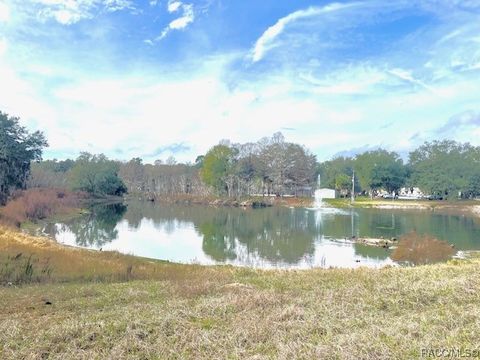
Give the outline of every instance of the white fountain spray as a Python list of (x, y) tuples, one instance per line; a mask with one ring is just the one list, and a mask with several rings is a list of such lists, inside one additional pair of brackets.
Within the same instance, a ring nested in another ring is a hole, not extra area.
[(317, 183), (317, 188), (314, 193), (315, 201), (315, 208), (318, 209), (322, 208), (323, 206), (323, 201), (321, 189), (321, 179), (320, 174), (318, 174)]

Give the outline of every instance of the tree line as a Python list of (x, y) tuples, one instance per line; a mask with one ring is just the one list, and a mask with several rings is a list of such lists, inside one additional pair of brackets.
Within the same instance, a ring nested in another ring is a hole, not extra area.
[(125, 162), (108, 160), (104, 155), (94, 155), (84, 152), (75, 160), (48, 160), (32, 164), (30, 186), (35, 187), (66, 187), (75, 190), (81, 190), (100, 195), (125, 193), (123, 192), (146, 194), (153, 196), (164, 196), (190, 194), (200, 196), (216, 195), (234, 197), (253, 195), (311, 195), (316, 174), (316, 157), (301, 145), (286, 142), (282, 134), (278, 133), (269, 138), (264, 138), (255, 143), (235, 144), (226, 141), (214, 146), (204, 155), (198, 156), (194, 164), (180, 164), (171, 158), (165, 163), (159, 160), (151, 164), (144, 164), (142, 159), (137, 157)]
[(19, 119), (0, 112), (0, 203), (4, 203), (13, 189), (29, 187), (55, 187), (88, 192), (96, 196), (132, 194), (149, 194), (153, 196), (165, 196), (189, 194), (200, 196), (214, 195), (236, 197), (256, 195), (290, 196), (311, 196), (316, 187), (317, 176), (321, 175), (322, 187), (336, 188), (343, 196), (348, 196), (351, 189), (353, 173), (355, 172), (355, 188), (358, 193), (374, 195), (380, 191), (397, 192), (403, 187), (418, 187), (426, 194), (452, 198), (470, 198), (480, 196), (480, 147), (448, 140), (427, 142), (410, 152), (407, 163), (395, 152), (380, 149), (366, 152), (350, 157), (338, 157), (320, 163), (309, 150), (298, 144), (286, 141), (281, 133), (275, 133), (271, 138), (263, 138), (256, 142), (240, 144), (224, 140), (196, 158), (195, 163), (178, 163), (171, 157), (165, 162), (159, 160), (151, 164), (144, 164), (141, 158), (134, 158), (128, 161), (111, 160), (102, 154), (81, 153), (77, 159), (41, 161), (42, 150), (48, 145), (44, 135), (40, 132), (30, 133), (19, 124)]
[(398, 153), (381, 149), (365, 152), (354, 157), (340, 157), (318, 164), (318, 171), (322, 177), (323, 186), (334, 188), (345, 194), (351, 189), (351, 179), (355, 170), (355, 187), (358, 192), (374, 195), (381, 190), (398, 193), (399, 189), (403, 187), (411, 188), (417, 187), (425, 194), (440, 198), (474, 198), (480, 196), (480, 148), (467, 143), (462, 143), (449, 140), (435, 140), (437, 141), (426, 142), (408, 154), (408, 162), (404, 163)]

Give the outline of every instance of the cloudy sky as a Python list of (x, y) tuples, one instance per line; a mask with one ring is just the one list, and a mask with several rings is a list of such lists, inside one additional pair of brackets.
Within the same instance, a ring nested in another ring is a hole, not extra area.
[(0, 110), (20, 117), (27, 128), (44, 130), (50, 142), (45, 158), (76, 157), (79, 151), (102, 152), (113, 158), (125, 160), (139, 155), (149, 161), (174, 155), (180, 161), (191, 161), (222, 139), (247, 143), (281, 130), (288, 140), (307, 145), (322, 161), (340, 152), (382, 147), (404, 153), (426, 140), (449, 138), (480, 145), (480, 0), (419, 0), (338, 2), (295, 0), (181, 0), (0, 0)]

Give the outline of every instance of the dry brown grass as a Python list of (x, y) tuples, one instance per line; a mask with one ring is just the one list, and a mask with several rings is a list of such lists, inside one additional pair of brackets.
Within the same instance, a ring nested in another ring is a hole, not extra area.
[(34, 221), (44, 219), (58, 213), (66, 213), (79, 206), (80, 199), (84, 197), (82, 194), (69, 192), (61, 189), (31, 189), (24, 191), (17, 192), (5, 207), (0, 208), (0, 222), (7, 225), (18, 227), (23, 223), (27, 221)]
[[(0, 235), (1, 253), (31, 250), (39, 258), (60, 256), (68, 259), (55, 264), (51, 282), (62, 280), (67, 282), (0, 287), (0, 359), (7, 359), (313, 359), (410, 359), (420, 357), (421, 348), (450, 348), (475, 349), (480, 342), (480, 260), (475, 258), (465, 261), (454, 260), (447, 263), (409, 268), (308, 270), (304, 271), (263, 271), (244, 268), (183, 265), (157, 262), (115, 254), (63, 248), (47, 240), (3, 231)], [(118, 282), (77, 282), (79, 278), (85, 280), (85, 268), (95, 269), (95, 274), (104, 274), (103, 280), (115, 280), (114, 272), (124, 273), (128, 265), (132, 266), (132, 277), (150, 279)]]
[[(152, 279), (177, 278), (181, 279), (186, 277), (197, 278), (198, 269), (202, 269), (202, 273), (209, 272), (209, 268), (196, 265), (185, 267), (174, 263), (164, 267), (165, 262), (126, 255), (111, 251), (107, 252), (83, 249), (64, 246), (46, 237), (35, 237), (4, 227), (0, 227), (0, 270), (6, 265), (11, 267), (20, 266), (19, 272), (23, 271), (24, 259), (29, 259), (33, 266), (34, 275), (30, 281), (37, 282), (99, 281), (123, 281), (137, 279)], [(0, 284), (10, 282), (15, 283), (15, 278), (4, 278), (0, 271)], [(51, 271), (47, 274), (42, 274), (41, 270), (45, 268), (46, 264)]]
[(395, 261), (409, 263), (415, 265), (420, 265), (444, 261), (452, 257), (456, 252), (452, 246), (446, 242), (435, 238), (430, 235), (421, 235), (415, 232), (416, 231), (403, 235), (400, 239), (398, 245), (392, 253), (391, 258)]

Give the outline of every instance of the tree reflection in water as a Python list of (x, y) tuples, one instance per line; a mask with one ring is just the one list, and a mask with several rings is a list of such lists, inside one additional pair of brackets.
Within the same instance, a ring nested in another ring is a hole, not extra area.
[(82, 217), (71, 222), (62, 225), (63, 229), (61, 230), (67, 230), (73, 233), (75, 237), (76, 245), (84, 247), (94, 247), (99, 248), (112, 241), (118, 237), (118, 232), (116, 228), (117, 223), (121, 220), (128, 208), (122, 203), (114, 203), (116, 204), (101, 205), (93, 206), (89, 215)]
[[(132, 234), (138, 230), (142, 240), (145, 247), (154, 246), (155, 241), (163, 242), (163, 237), (171, 239), (166, 247), (180, 259), (184, 244), (189, 241), (193, 248), (185, 249), (185, 253), (197, 251), (216, 262), (230, 262), (238, 264), (261, 266), (318, 265), (322, 262), (319, 256), (330, 257), (343, 261), (339, 257), (366, 258), (381, 262), (390, 256), (391, 250), (349, 242), (352, 236), (360, 237), (385, 238), (398, 237), (415, 229), (421, 234), (428, 234), (441, 240), (447, 240), (455, 244), (455, 250), (479, 249), (480, 226), (471, 218), (427, 212), (403, 211), (390, 211), (370, 209), (353, 209), (337, 214), (327, 214), (319, 216), (318, 212), (306, 209), (277, 207), (261, 209), (219, 208), (197, 205), (178, 205), (133, 201), (127, 205), (119, 204), (94, 207), (89, 215), (62, 225), (66, 233), (72, 232), (78, 246), (99, 248), (123, 235), (122, 231)], [(438, 243), (422, 242), (421, 246), (411, 241), (402, 243), (392, 259), (416, 263), (435, 260), (440, 253), (450, 255), (454, 250), (447, 245), (440, 248)], [(57, 223), (43, 229), (54, 236), (63, 230)], [(418, 259), (405, 259), (412, 247), (417, 248)], [(430, 252), (426, 261), (420, 250)], [(161, 254), (168, 258), (169, 253)], [(198, 237), (202, 244), (196, 243)], [(116, 226), (122, 220), (122, 226)], [(130, 236), (125, 233), (125, 240)], [(188, 233), (188, 238), (181, 237)]]
[(217, 261), (231, 260), (239, 257), (242, 263), (249, 263), (257, 261), (267, 261), (274, 264), (279, 263), (294, 264), (314, 256), (315, 249), (314, 242), (317, 234), (315, 220), (311, 213), (303, 211), (290, 211), (286, 209), (272, 208), (265, 211), (247, 210), (240, 210), (233, 212), (220, 212), (214, 213), (212, 218), (198, 226), (199, 233), (203, 236), (203, 251)]
[(218, 208), (193, 205), (189, 206), (156, 204), (141, 202), (131, 202), (125, 217), (128, 222), (129, 227), (138, 228), (142, 222), (138, 219), (147, 219), (152, 220), (156, 228), (172, 232), (172, 224), (176, 227), (189, 226), (193, 225), (197, 232), (202, 238), (202, 250), (214, 260), (220, 262), (237, 259), (245, 262), (251, 259), (255, 261), (264, 260), (274, 263), (280, 262), (289, 264), (293, 264), (313, 256), (315, 251), (314, 241), (318, 235), (318, 227), (313, 212), (302, 209), (272, 208), (260, 209)]

